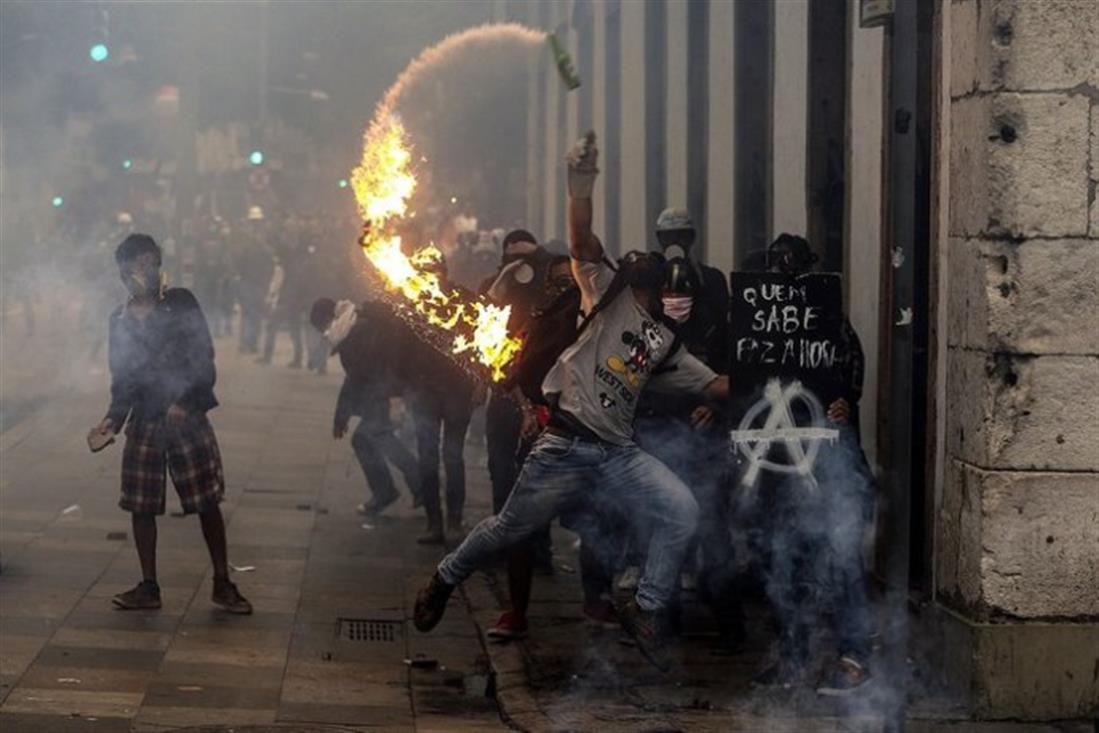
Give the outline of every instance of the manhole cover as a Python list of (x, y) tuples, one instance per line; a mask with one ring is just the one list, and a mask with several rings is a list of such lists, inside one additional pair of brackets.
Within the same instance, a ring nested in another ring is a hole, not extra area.
[(385, 620), (355, 619), (341, 618), (339, 622), (339, 637), (346, 640), (360, 642), (377, 643), (396, 642), (399, 637), (399, 622)]

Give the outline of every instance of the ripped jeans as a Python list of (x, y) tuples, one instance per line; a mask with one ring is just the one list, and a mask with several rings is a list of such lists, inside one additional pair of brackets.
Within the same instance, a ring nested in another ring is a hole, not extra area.
[(653, 527), (645, 570), (636, 594), (638, 605), (647, 611), (663, 609), (672, 600), (686, 548), (698, 524), (698, 507), (688, 488), (665, 465), (633, 444), (625, 446), (562, 437), (545, 431), (536, 441), (521, 470), (514, 489), (499, 514), (481, 521), (462, 544), (440, 563), (438, 570), (443, 581), (456, 586), (489, 562), (502, 550), (520, 542), (562, 513), (607, 502), (617, 507), (633, 521)]

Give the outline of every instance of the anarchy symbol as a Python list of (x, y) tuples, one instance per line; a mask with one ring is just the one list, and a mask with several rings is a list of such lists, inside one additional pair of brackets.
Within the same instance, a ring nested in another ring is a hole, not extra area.
[[(822, 406), (816, 396), (798, 381), (793, 381), (784, 388), (777, 379), (771, 379), (764, 390), (764, 397), (747, 410), (737, 430), (730, 431), (730, 440), (745, 457), (749, 464), (742, 481), (745, 486), (754, 485), (761, 470), (805, 476), (812, 487), (817, 488), (812, 471), (822, 440), (834, 441), (838, 436), (838, 430), (820, 427), (824, 422)], [(810, 427), (799, 427), (794, 420), (791, 406), (796, 400), (807, 408), (810, 416)], [(784, 444), (790, 463), (775, 462), (766, 457), (771, 444), (776, 441)], [(762, 428), (751, 427), (767, 411)]]

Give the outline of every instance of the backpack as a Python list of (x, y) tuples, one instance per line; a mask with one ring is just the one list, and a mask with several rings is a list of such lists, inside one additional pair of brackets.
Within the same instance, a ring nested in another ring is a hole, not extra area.
[[(585, 315), (581, 309), (581, 294), (578, 288), (571, 288), (563, 293), (547, 307), (532, 314), (515, 369), (508, 383), (519, 387), (527, 398), (536, 404), (549, 405), (541, 390), (542, 383), (564, 350), (574, 343), (597, 315), (614, 301), (628, 286), (620, 271), (604, 259), (615, 271), (615, 275), (598, 302)], [(653, 373), (660, 373), (662, 363), (678, 349), (679, 342), (678, 335), (660, 364), (654, 366)]]

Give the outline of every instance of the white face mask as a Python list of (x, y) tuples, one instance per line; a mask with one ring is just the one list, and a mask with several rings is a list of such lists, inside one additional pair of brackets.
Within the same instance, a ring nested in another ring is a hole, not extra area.
[(356, 323), (358, 314), (355, 306), (351, 301), (341, 300), (336, 305), (333, 319), (323, 335), (333, 349), (337, 348), (347, 336)]
[(684, 323), (690, 316), (693, 304), (693, 297), (688, 295), (664, 295), (662, 298), (664, 313), (667, 317), (678, 323)]

